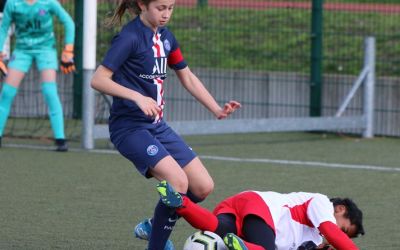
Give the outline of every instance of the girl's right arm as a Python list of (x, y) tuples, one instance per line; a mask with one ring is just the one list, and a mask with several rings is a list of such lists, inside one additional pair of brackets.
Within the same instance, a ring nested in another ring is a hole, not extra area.
[(158, 106), (156, 101), (149, 97), (144, 96), (136, 91), (132, 90), (121, 85), (112, 80), (113, 72), (104, 66), (100, 65), (95, 72), (91, 81), (91, 87), (103, 93), (113, 96), (118, 97), (132, 101), (136, 103), (139, 107), (147, 116), (154, 117), (158, 115), (161, 110)]

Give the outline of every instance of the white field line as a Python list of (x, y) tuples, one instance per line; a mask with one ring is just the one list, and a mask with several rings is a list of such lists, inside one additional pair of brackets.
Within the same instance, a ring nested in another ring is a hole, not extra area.
[(359, 165), (351, 164), (331, 163), (308, 161), (281, 160), (280, 159), (252, 158), (239, 158), (233, 157), (211, 156), (204, 155), (199, 158), (205, 159), (225, 161), (238, 162), (262, 163), (287, 165), (300, 166), (322, 167), (323, 168), (334, 168), (355, 169), (370, 170), (379, 171), (400, 172), (400, 168), (396, 167), (390, 167), (371, 165)]
[[(199, 155), (200, 159), (205, 159), (222, 161), (239, 162), (259, 163), (274, 164), (284, 165), (313, 167), (328, 168), (351, 169), (367, 170), (376, 171), (396, 172), (400, 172), (400, 167), (389, 167), (374, 165), (351, 164), (331, 163), (312, 161), (307, 161), (285, 160), (279, 159), (257, 158), (249, 158), (227, 157), (221, 156)], [(86, 150), (75, 148), (70, 148), (69, 151), (74, 152), (89, 152), (105, 154), (120, 154), (115, 150)], [(43, 150), (51, 150), (55, 147), (42, 146), (30, 145), (25, 145), (7, 144), (7, 147), (18, 148), (40, 149)]]

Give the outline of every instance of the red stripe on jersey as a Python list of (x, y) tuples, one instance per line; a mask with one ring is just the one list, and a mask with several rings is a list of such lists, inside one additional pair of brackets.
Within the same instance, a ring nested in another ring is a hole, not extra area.
[(293, 220), (298, 222), (301, 224), (306, 225), (310, 227), (314, 227), (307, 215), (307, 211), (309, 204), (310, 203), (312, 199), (309, 199), (308, 201), (300, 205), (297, 205), (293, 207), (285, 206), (289, 208), (289, 209)]
[(157, 57), (161, 57), (160, 47), (158, 43), (159, 37), (157, 34), (154, 35), (155, 39), (154, 48), (156, 49), (157, 53)]
[(184, 59), (182, 54), (180, 48), (177, 48), (177, 49), (171, 52), (168, 57), (168, 64), (171, 65), (175, 65), (183, 61)]

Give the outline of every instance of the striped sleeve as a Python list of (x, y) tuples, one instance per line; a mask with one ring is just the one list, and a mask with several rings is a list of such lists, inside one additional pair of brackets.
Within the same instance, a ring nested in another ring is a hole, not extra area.
[(187, 67), (187, 65), (186, 61), (185, 61), (179, 46), (179, 44), (173, 35), (172, 36), (171, 47), (171, 51), (168, 57), (168, 63), (169, 67), (175, 70), (179, 70), (183, 69)]

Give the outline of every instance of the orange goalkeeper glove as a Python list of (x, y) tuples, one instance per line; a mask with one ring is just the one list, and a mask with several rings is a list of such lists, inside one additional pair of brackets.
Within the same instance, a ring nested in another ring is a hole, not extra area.
[(7, 75), (8, 74), (8, 70), (4, 62), (3, 61), (4, 54), (1, 51), (0, 53), (0, 76), (3, 77)]
[(74, 56), (74, 52), (73, 54), (74, 49), (73, 45), (69, 45), (71, 44), (68, 45), (67, 44), (62, 52), (60, 66), (61, 71), (65, 74), (68, 74), (75, 71)]

